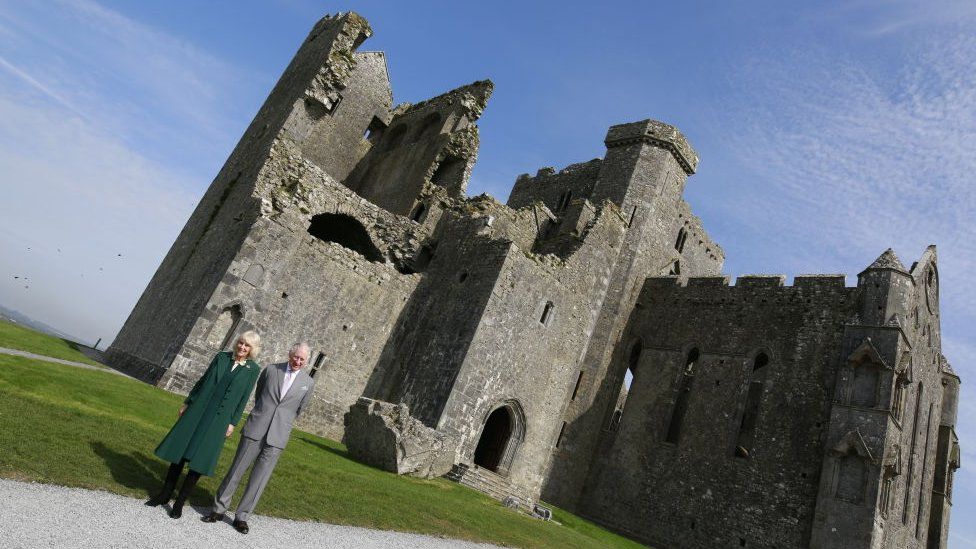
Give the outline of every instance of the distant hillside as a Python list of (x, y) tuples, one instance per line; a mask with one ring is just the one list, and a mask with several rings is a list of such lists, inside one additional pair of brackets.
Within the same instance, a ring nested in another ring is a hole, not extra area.
[(19, 311), (0, 305), (0, 318), (61, 338), (88, 346), (91, 346), (92, 342), (87, 341), (57, 329), (43, 322), (38, 321)]

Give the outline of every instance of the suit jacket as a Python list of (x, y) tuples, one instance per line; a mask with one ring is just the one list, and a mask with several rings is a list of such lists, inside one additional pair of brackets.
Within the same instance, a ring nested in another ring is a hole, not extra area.
[(172, 463), (178, 463), (183, 459), (189, 460), (189, 468), (204, 475), (212, 475), (224, 444), (227, 426), (237, 424), (240, 420), (245, 406), (262, 368), (250, 359), (241, 367), (232, 370), (233, 359), (231, 352), (222, 352), (217, 354), (202, 377), (198, 380), (184, 401), (188, 407), (155, 451), (157, 456)]
[(298, 372), (287, 394), (282, 399), (281, 390), (288, 363), (280, 363), (268, 366), (261, 374), (257, 381), (257, 388), (255, 394), (255, 405), (242, 431), (242, 436), (256, 440), (265, 438), (268, 445), (283, 449), (288, 441), (294, 420), (302, 411), (311, 399), (315, 380), (303, 369)]

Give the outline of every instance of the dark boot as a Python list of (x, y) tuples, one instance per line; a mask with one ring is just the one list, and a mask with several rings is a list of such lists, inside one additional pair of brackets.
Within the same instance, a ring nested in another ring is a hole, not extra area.
[(169, 514), (170, 517), (176, 519), (181, 518), (182, 514), (182, 510), (185, 503), (201, 475), (197, 472), (190, 470), (186, 476)]
[(158, 493), (145, 502), (145, 505), (155, 507), (167, 503), (172, 496), (172, 493), (177, 483), (180, 474), (182, 470), (182, 463), (178, 464), (171, 464), (168, 470), (164, 481), (164, 485)]

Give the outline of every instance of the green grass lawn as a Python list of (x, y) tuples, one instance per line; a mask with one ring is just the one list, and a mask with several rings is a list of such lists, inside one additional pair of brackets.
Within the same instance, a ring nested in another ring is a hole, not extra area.
[(0, 346), (34, 353), (61, 359), (84, 363), (97, 366), (104, 366), (90, 359), (80, 351), (75, 343), (53, 336), (4, 320), (0, 320)]
[[(99, 489), (144, 499), (158, 488), (167, 465), (152, 455), (155, 447), (175, 421), (181, 397), (121, 376), (0, 354), (0, 472), (1, 477)], [(523, 547), (641, 547), (558, 509), (553, 513), (562, 526), (533, 519), (507, 509), (482, 494), (443, 479), (423, 480), (399, 476), (354, 462), (339, 443), (296, 430), (255, 512), (272, 516), (428, 534)], [(237, 433), (225, 445), (215, 477), (203, 477), (191, 498), (192, 505), (207, 505), (232, 458), (238, 439)], [(191, 521), (197, 516), (193, 512), (183, 518)]]

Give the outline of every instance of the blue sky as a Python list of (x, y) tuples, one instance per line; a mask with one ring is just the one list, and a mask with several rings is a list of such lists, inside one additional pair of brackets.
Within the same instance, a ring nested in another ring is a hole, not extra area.
[(976, 169), (976, 3), (969, 0), (904, 0), (696, 2), (350, 2), (339, 4), (297, 0), (210, 3), (71, 0), (32, 2), (0, 0), (0, 291), (0, 302), (87, 340), (113, 338), (172, 241), (312, 24), (323, 14), (353, 9), (368, 17), (376, 33), (361, 49), (387, 51), (396, 100), (415, 102), (477, 79), (492, 78), (497, 89), (481, 120), (482, 146), (469, 193), (487, 192), (504, 201), (517, 174), (603, 156), (602, 140), (609, 125), (652, 117), (679, 126), (703, 159), (687, 188), (687, 198), (727, 254), (727, 273), (848, 273), (848, 283), (888, 246), (909, 266), (931, 242), (939, 246), (944, 352), (965, 381), (958, 429), (964, 448), (964, 467), (957, 476), (951, 547), (976, 547), (976, 473), (970, 473), (976, 442), (972, 393), (976, 294), (968, 276), (976, 269), (976, 190), (970, 181)]

